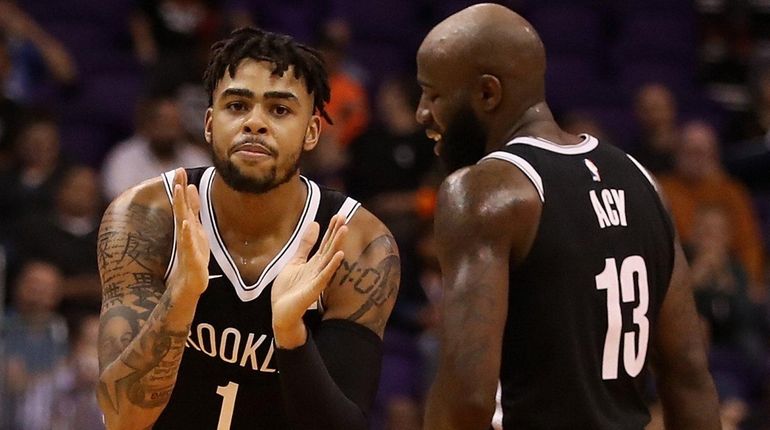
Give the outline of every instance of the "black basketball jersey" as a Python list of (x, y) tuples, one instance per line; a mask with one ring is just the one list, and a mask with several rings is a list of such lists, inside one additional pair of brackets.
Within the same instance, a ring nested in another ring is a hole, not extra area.
[(649, 357), (650, 340), (673, 270), (674, 240), (673, 228), (648, 172), (627, 154), (588, 135), (582, 135), (583, 142), (575, 146), (560, 146), (542, 139), (526, 137), (516, 138), (504, 148), (485, 157), (511, 162), (526, 174), (535, 186), (543, 203), (539, 227), (532, 248), (523, 262), (510, 270), (508, 314), (504, 334), (500, 379), (499, 406), (493, 423), (496, 428), (515, 429), (643, 429), (650, 418), (644, 400), (645, 365)]
[[(320, 223), (322, 237), (332, 216), (340, 212), (349, 220), (361, 204), (337, 192), (323, 188), (304, 177), (300, 178), (307, 187), (307, 199), (298, 223), (290, 239), (266, 267), (256, 283), (249, 286), (243, 281), (219, 233), (211, 199), (211, 186), (215, 173), (213, 167), (187, 170), (189, 183), (197, 185), (201, 200), (200, 218), (211, 248), (209, 268), (209, 284), (198, 303), (175, 386), (168, 404), (153, 428), (158, 429), (252, 430), (259, 429), (288, 429), (279, 383), (280, 376), (275, 366), (270, 294), (273, 280), (295, 253), (305, 229), (314, 221)], [(311, 331), (320, 321), (323, 308), (320, 298), (318, 302), (309, 308), (305, 316), (305, 323)], [(174, 172), (162, 175), (170, 199)], [(244, 213), (243, 216), (259, 216), (259, 213)], [(167, 272), (167, 276), (174, 264), (173, 258)]]

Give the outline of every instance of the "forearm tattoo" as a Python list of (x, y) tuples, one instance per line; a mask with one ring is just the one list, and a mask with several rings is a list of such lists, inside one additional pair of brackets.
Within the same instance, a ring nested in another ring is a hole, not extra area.
[(102, 376), (99, 390), (108, 399), (116, 412), (120, 411), (119, 392), (125, 392), (129, 402), (142, 408), (152, 408), (162, 406), (167, 402), (173, 388), (189, 328), (174, 331), (168, 328), (167, 317), (172, 306), (169, 295), (164, 293), (163, 271), (170, 255), (173, 239), (171, 225), (173, 221), (170, 213), (138, 205), (132, 205), (126, 213), (116, 214), (109, 211), (104, 216), (98, 239), (98, 260), (103, 288), (103, 298), (99, 345), (100, 365)]

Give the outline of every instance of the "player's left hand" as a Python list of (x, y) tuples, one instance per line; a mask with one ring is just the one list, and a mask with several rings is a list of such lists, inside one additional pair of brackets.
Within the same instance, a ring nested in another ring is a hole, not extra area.
[(341, 247), (347, 231), (344, 217), (336, 214), (331, 220), (326, 232), (317, 252), (308, 260), (309, 253), (318, 239), (319, 227), (315, 222), (308, 226), (295, 255), (277, 277), (272, 286), (271, 298), (273, 317), (273, 327), (276, 343), (280, 348), (291, 349), (305, 344), (307, 333), (302, 318), (309, 306), (316, 302), (331, 280), (344, 257)]

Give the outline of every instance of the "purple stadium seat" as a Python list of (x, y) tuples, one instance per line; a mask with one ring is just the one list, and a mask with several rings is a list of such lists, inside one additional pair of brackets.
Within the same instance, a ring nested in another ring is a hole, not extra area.
[(65, 2), (54, 0), (20, 0), (17, 3), (21, 8), (32, 16), (40, 23), (44, 25), (53, 20), (69, 20), (78, 21), (83, 14), (83, 9), (77, 5), (77, 2)]
[(618, 3), (626, 15), (653, 14), (658, 14), (662, 16), (677, 17), (686, 17), (694, 13), (694, 5), (692, 0), (626, 0)]
[(419, 33), (420, 28), (416, 3), (410, 0), (379, 0), (366, 2), (355, 0), (331, 0), (330, 11), (330, 16), (346, 18), (351, 26), (353, 32), (354, 44), (358, 41), (373, 41), (412, 45), (418, 43)]
[(50, 23), (46, 28), (52, 35), (62, 42), (72, 55), (77, 63), (78, 69), (84, 80), (95, 74), (114, 71), (119, 72), (129, 72), (138, 73), (138, 65), (132, 53), (128, 47), (128, 43), (119, 44), (120, 36), (105, 30), (102, 26), (89, 23), (77, 23), (62, 21)]
[(597, 76), (595, 63), (581, 56), (549, 56), (546, 74), (546, 91), (549, 102), (552, 108), (559, 112), (570, 109), (575, 106), (596, 102), (601, 102), (594, 99), (601, 84)]
[(354, 59), (369, 73), (370, 77), (371, 91), (385, 77), (389, 75), (405, 73), (413, 73), (414, 68), (416, 47), (412, 50), (405, 49), (394, 44), (382, 42), (359, 42), (352, 45), (348, 56)]
[(118, 134), (129, 132), (133, 128), (134, 110), (141, 88), (140, 78), (132, 74), (125, 74), (110, 73), (91, 77), (80, 93), (66, 104), (66, 110), (63, 114), (64, 119), (77, 123), (99, 124), (107, 127)]
[(87, 50), (94, 49), (112, 49), (111, 41), (100, 26), (90, 23), (67, 21), (62, 20), (48, 23), (45, 28), (52, 36), (56, 38), (67, 47), (74, 56), (78, 57), (85, 54)]
[(692, 64), (696, 57), (695, 28), (692, 20), (684, 20), (671, 17), (649, 16), (638, 16), (625, 22), (617, 43), (615, 47), (615, 57), (618, 65), (622, 66), (623, 56), (630, 56), (637, 61), (669, 61), (678, 63), (685, 62)]
[[(67, 23), (71, 29), (76, 30), (80, 27), (86, 26), (98, 26), (101, 30), (101, 39), (110, 39), (117, 32), (125, 32), (128, 28), (128, 19), (135, 4), (135, 0), (112, 0), (108, 1), (98, 0), (83, 0), (62, 2), (58, 0), (20, 0), (18, 5), (48, 30), (50, 26), (59, 23)], [(64, 36), (67, 34), (59, 33), (56, 36)]]
[(601, 17), (599, 12), (594, 8), (579, 5), (571, 6), (535, 6), (526, 16), (539, 33), (549, 53), (560, 54), (567, 54), (586, 55), (592, 58), (597, 55), (600, 46), (601, 30)]
[(301, 42), (313, 45), (316, 41), (317, 31), (320, 25), (326, 17), (325, 2), (313, 0), (294, 0), (277, 2), (269, 0), (228, 0), (225, 9), (245, 10), (252, 14), (258, 25), (270, 31), (289, 34)]
[(98, 168), (112, 141), (115, 137), (108, 128), (94, 123), (76, 123), (62, 122), (60, 127), (62, 152), (67, 158), (76, 162), (83, 163)]
[(141, 74), (141, 67), (133, 54), (129, 52), (120, 52), (112, 50), (93, 50), (83, 55), (78, 58), (78, 65), (82, 74), (90, 76), (95, 75), (101, 75), (109, 73), (126, 74), (132, 74), (138, 76)]

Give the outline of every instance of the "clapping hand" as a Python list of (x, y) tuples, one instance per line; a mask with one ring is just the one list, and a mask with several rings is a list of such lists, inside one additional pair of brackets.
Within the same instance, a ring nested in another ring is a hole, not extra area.
[(276, 342), (281, 348), (292, 349), (305, 343), (307, 334), (302, 318), (308, 307), (318, 300), (321, 294), (329, 284), (344, 257), (341, 247), (347, 232), (344, 216), (335, 215), (331, 220), (317, 252), (308, 260), (309, 253), (316, 242), (319, 234), (319, 226), (315, 222), (308, 226), (295, 255), (277, 277), (272, 286), (271, 299), (273, 315), (273, 326)]

